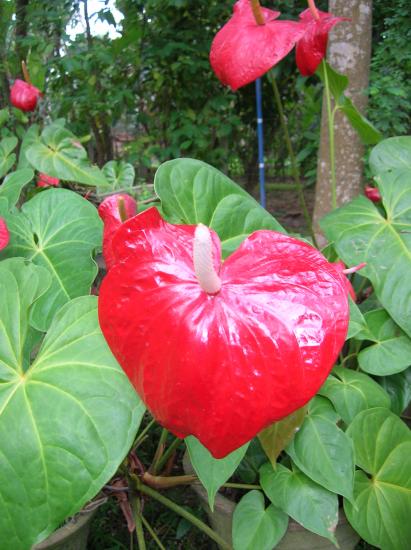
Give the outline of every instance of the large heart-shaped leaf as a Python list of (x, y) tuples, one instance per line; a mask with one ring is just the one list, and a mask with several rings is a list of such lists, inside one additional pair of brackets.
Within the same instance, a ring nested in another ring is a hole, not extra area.
[(228, 455), (222, 459), (215, 459), (207, 449), (193, 436), (187, 436), (185, 440), (189, 454), (191, 463), (197, 475), (207, 492), (210, 507), (213, 511), (215, 496), (218, 490), (232, 475), (238, 466), (247, 451), (248, 443)]
[(216, 169), (201, 161), (190, 159), (178, 159), (162, 164), (155, 175), (155, 190), (161, 200), (163, 213), (168, 221), (175, 223), (195, 224), (202, 223), (210, 227), (216, 231), (222, 242), (223, 255), (226, 256), (238, 248), (239, 244), (252, 232), (261, 229), (270, 229), (276, 231), (285, 232), (280, 224), (245, 191), (226, 176)]
[(361, 471), (356, 472), (354, 505), (344, 500), (344, 508), (347, 516), (354, 529), (369, 543), (385, 550), (408, 550), (411, 538), (411, 433), (403, 422), (386, 408), (374, 408), (362, 412), (354, 419), (347, 432), (354, 441), (356, 462), (368, 475)]
[(0, 141), (0, 178), (4, 176), (10, 170), (14, 163), (16, 159), (16, 155), (12, 152), (17, 145), (18, 141), (16, 137), (13, 136), (5, 138)]
[(272, 550), (283, 537), (287, 529), (288, 523), (288, 516), (272, 504), (265, 508), (264, 497), (260, 491), (251, 491), (244, 495), (234, 510), (232, 533), (234, 550)]
[(90, 255), (101, 246), (102, 232), (102, 223), (94, 206), (79, 195), (71, 191), (62, 189), (51, 189), (39, 194), (23, 205), (20, 213), (7, 215), (6, 219), (10, 234), (10, 242), (7, 248), (2, 251), (0, 257), (24, 257), (47, 269), (52, 277), (52, 282), (46, 293), (37, 300), (32, 312), (32, 324), (39, 330), (46, 330), (58, 308), (73, 298), (89, 293), (91, 285), (97, 273), (97, 266)]
[(357, 414), (364, 410), (374, 407), (383, 407), (390, 408), (390, 400), (388, 395), (379, 384), (370, 377), (363, 373), (340, 367), (334, 367), (332, 374), (327, 379), (319, 391), (320, 395), (327, 397), (333, 404), (336, 410), (346, 424), (350, 424)]
[(278, 507), (307, 529), (336, 543), (334, 532), (338, 523), (338, 499), (337, 495), (320, 486), (299, 471), (292, 471), (280, 464), (274, 470), (269, 462), (260, 468), (260, 483), (265, 493), (272, 503)]
[(374, 344), (363, 349), (358, 356), (358, 361), (362, 370), (368, 373), (381, 376), (394, 374), (405, 370), (411, 363), (411, 340), (393, 321), (384, 309), (380, 309), (365, 313), (364, 318), (366, 323), (366, 327), (356, 335), (357, 339), (371, 340)]
[(24, 186), (28, 184), (34, 177), (34, 173), (32, 169), (29, 168), (18, 170), (7, 175), (0, 187), (0, 198), (7, 198), (9, 208), (15, 206), (20, 196), (22, 190)]
[(328, 239), (333, 241), (339, 255), (347, 265), (355, 265), (365, 261), (367, 264), (363, 271), (364, 276), (370, 279), (378, 299), (394, 320), (411, 337), (411, 318), (409, 314), (411, 305), (411, 241), (411, 199), (410, 172), (397, 172), (386, 173), (378, 180), (387, 217), (384, 217), (379, 209), (365, 197), (358, 197), (348, 204), (328, 214), (320, 223)]
[(287, 452), (299, 469), (312, 479), (330, 491), (343, 495), (352, 500), (353, 495), (354, 467), (353, 445), (349, 437), (336, 426), (335, 422), (319, 411), (314, 409), (314, 413), (309, 411), (301, 427), (287, 448)]
[(35, 169), (39, 171), (60, 179), (96, 186), (103, 185), (108, 185), (104, 175), (96, 166), (92, 166), (88, 160), (86, 151), (71, 132), (59, 124), (53, 124), (44, 128), (41, 134), (26, 150), (26, 158)]
[(385, 172), (395, 170), (406, 170), (411, 171), (411, 136), (400, 136), (386, 139), (373, 148), (369, 160), (371, 169), (374, 175), (379, 175)]
[(103, 166), (102, 171), (109, 185), (109, 189), (113, 191), (116, 190), (120, 190), (124, 191), (133, 186), (135, 175), (135, 171), (133, 165), (122, 160), (120, 161), (109, 161)]
[(145, 409), (109, 350), (98, 326), (96, 297), (77, 298), (59, 310), (31, 366), (26, 364), (33, 352), (27, 342), (30, 337), (29, 317), (31, 305), (44, 291), (49, 279), (47, 271), (21, 259), (10, 259), (0, 264), (0, 399), (0, 480), (0, 526), (1, 540), (7, 542), (5, 547), (15, 550), (28, 550), (51, 532), (67, 517), (74, 514), (101, 489), (114, 473), (130, 447)]

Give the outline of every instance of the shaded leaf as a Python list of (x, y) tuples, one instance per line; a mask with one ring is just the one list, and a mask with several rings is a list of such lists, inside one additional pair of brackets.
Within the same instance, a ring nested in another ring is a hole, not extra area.
[(133, 165), (122, 160), (120, 161), (109, 161), (103, 166), (102, 171), (108, 183), (108, 188), (111, 190), (125, 190), (133, 186), (135, 175), (135, 171)]
[(411, 367), (402, 372), (391, 376), (381, 377), (378, 381), (388, 394), (391, 400), (391, 408), (393, 412), (399, 415), (404, 411), (411, 401)]
[(360, 309), (358, 307), (353, 300), (349, 297), (350, 314), (349, 327), (348, 326), (347, 340), (356, 336), (359, 332), (365, 328), (365, 321)]
[(386, 139), (372, 149), (369, 160), (370, 167), (374, 175), (379, 175), (385, 172), (395, 170), (404, 170), (411, 171), (411, 136), (401, 136)]
[(26, 157), (26, 152), (29, 147), (37, 141), (39, 140), (40, 128), (38, 124), (33, 124), (28, 128), (23, 137), (20, 148), (17, 168), (19, 170), (25, 168), (31, 168), (30, 164)]
[(31, 182), (34, 176), (34, 172), (30, 168), (18, 170), (7, 175), (0, 187), (0, 198), (5, 198), (8, 202), (8, 208), (10, 209), (15, 206), (19, 199), (22, 190), (24, 186)]
[(13, 165), (16, 159), (16, 154), (11, 152), (16, 148), (18, 141), (15, 136), (3, 138), (0, 142), (0, 178), (7, 174)]

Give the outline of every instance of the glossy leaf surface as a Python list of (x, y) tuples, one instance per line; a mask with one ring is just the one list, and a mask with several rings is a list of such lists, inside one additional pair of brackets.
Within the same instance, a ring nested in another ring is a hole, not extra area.
[(92, 258), (92, 253), (101, 246), (102, 224), (95, 207), (79, 195), (71, 191), (62, 189), (51, 189), (37, 195), (23, 205), (20, 213), (5, 215), (11, 236), (9, 246), (3, 251), (1, 257), (24, 257), (31, 260), (37, 265), (45, 267), (52, 276), (52, 282), (46, 293), (36, 301), (32, 313), (33, 324), (40, 330), (47, 329), (56, 311), (70, 299), (89, 293), (91, 285), (97, 273), (97, 267)]
[(154, 207), (124, 223), (113, 238), (113, 248), (117, 261), (106, 276), (100, 289), (99, 316), (103, 332), (112, 350), (142, 398), (159, 422), (179, 436), (195, 435), (216, 458), (221, 458), (246, 443), (266, 426), (303, 406), (317, 391), (331, 369), (345, 339), (348, 323), (348, 307), (344, 277), (316, 250), (308, 244), (272, 231), (256, 231), (221, 266), (218, 237), (213, 233), (215, 267), (223, 283), (218, 294), (208, 294), (201, 287), (195, 274), (192, 255), (195, 226), (170, 225), (162, 220)]
[(293, 461), (306, 475), (330, 491), (343, 495), (352, 500), (353, 490), (354, 466), (353, 445), (349, 437), (337, 427), (336, 423), (318, 408), (309, 412), (300, 428), (286, 450)]
[(390, 171), (402, 170), (411, 171), (411, 136), (401, 136), (386, 139), (375, 147), (371, 152), (369, 161), (371, 170), (375, 175), (379, 175), (385, 172)]
[(13, 136), (4, 138), (0, 142), (0, 178), (7, 174), (13, 165), (16, 159), (16, 155), (12, 152), (16, 147), (18, 142), (17, 138)]
[(86, 151), (71, 132), (59, 124), (55, 123), (44, 128), (40, 137), (29, 146), (28, 146), (25, 154), (27, 159), (36, 170), (66, 181), (71, 181), (93, 186), (108, 185), (104, 175), (97, 167), (91, 165), (88, 160)]
[(189, 454), (191, 463), (197, 475), (207, 492), (210, 507), (213, 511), (215, 496), (219, 489), (233, 474), (246, 453), (248, 447), (248, 443), (221, 459), (215, 459), (205, 447), (193, 436), (189, 436), (185, 440)]
[(354, 419), (347, 432), (354, 442), (357, 463), (371, 478), (362, 471), (357, 471), (355, 482), (355, 500), (353, 505), (344, 500), (344, 509), (351, 524), (368, 543), (387, 550), (408, 550), (411, 537), (411, 524), (409, 520), (411, 516), (411, 432), (401, 420), (385, 408), (374, 408), (362, 412)]
[(319, 391), (320, 395), (327, 397), (333, 404), (336, 410), (346, 424), (350, 424), (357, 415), (364, 410), (375, 407), (384, 407), (388, 409), (390, 406), (390, 400), (388, 395), (379, 384), (370, 377), (360, 372), (340, 367), (334, 367), (332, 373), (327, 379)]
[(283, 537), (286, 532), (288, 524), (288, 516), (272, 504), (265, 508), (264, 497), (260, 491), (253, 490), (245, 494), (238, 503), (234, 511), (232, 533), (234, 550), (272, 550)]
[(285, 232), (281, 225), (245, 191), (221, 172), (206, 163), (192, 159), (178, 159), (162, 164), (155, 175), (155, 190), (161, 200), (162, 210), (167, 220), (172, 223), (195, 224), (202, 223), (215, 231), (220, 239), (224, 257), (233, 252), (249, 234), (257, 230), (264, 229)]
[(395, 375), (380, 378), (379, 381), (381, 385), (389, 395), (391, 400), (391, 408), (395, 414), (400, 415), (409, 404), (411, 400), (411, 367), (402, 372)]
[(394, 320), (407, 334), (411, 337), (411, 318), (409, 314), (411, 305), (411, 279), (408, 275), (411, 271), (411, 197), (410, 176), (408, 172), (393, 172), (385, 174), (379, 178), (379, 185), (386, 214), (385, 218), (379, 209), (365, 197), (360, 197), (327, 215), (320, 223), (328, 239), (334, 241), (334, 245), (339, 255), (347, 265), (356, 265), (362, 262), (367, 262), (361, 273), (371, 281), (378, 299)]
[(365, 328), (366, 324), (363, 316), (360, 310), (354, 301), (350, 297), (349, 301), (350, 311), (350, 318), (348, 331), (347, 336), (347, 340), (356, 336), (359, 332)]
[(20, 196), (22, 190), (24, 186), (28, 184), (32, 180), (34, 176), (34, 172), (29, 168), (25, 169), (18, 170), (7, 175), (4, 180), (0, 187), (0, 198), (4, 198), (7, 199), (9, 209), (16, 205)]
[(263, 489), (270, 501), (307, 529), (334, 542), (335, 538), (334, 534), (338, 521), (338, 499), (336, 495), (317, 484), (300, 471), (292, 471), (279, 464), (275, 471), (268, 463), (260, 469), (260, 482)]
[(0, 304), (0, 317), (2, 321), (0, 332), (0, 435), (1, 441), (0, 478), (8, 481), (0, 485), (0, 537), (14, 550), (28, 550), (55, 529), (68, 516), (75, 514), (113, 475), (132, 442), (144, 409), (106, 345), (98, 326), (95, 297), (85, 297), (74, 300), (62, 308), (56, 316), (32, 364), (30, 365), (31, 340), (33, 336), (29, 323), (31, 305), (45, 292), (50, 278), (46, 270), (18, 258), (0, 262), (0, 291), (3, 298)]

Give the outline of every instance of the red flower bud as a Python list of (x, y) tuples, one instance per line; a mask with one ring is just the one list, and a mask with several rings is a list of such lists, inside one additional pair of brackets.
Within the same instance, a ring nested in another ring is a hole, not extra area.
[(349, 21), (349, 19), (335, 16), (333, 14), (316, 10), (317, 20), (310, 9), (307, 9), (299, 15), (300, 20), (305, 26), (305, 32), (298, 42), (296, 48), (296, 60), (298, 69), (303, 76), (308, 76), (313, 75), (326, 54), (329, 32), (335, 25), (343, 21)]
[(6, 223), (4, 219), (0, 217), (0, 250), (4, 249), (7, 246), (9, 242), (10, 236)]
[(44, 173), (39, 173), (37, 180), (37, 187), (46, 187), (53, 186), (55, 187), (59, 185), (60, 180), (57, 178), (48, 175)]
[(106, 265), (107, 270), (109, 270), (115, 262), (112, 246), (112, 241), (115, 234), (124, 221), (136, 215), (137, 203), (132, 197), (126, 194), (115, 194), (106, 198), (100, 205), (98, 209), (99, 214), (104, 223), (103, 240), (103, 255)]
[(13, 106), (23, 111), (28, 112), (34, 111), (36, 107), (40, 95), (42, 95), (39, 89), (32, 85), (17, 78), (11, 88), (10, 95), (10, 100)]
[(221, 82), (235, 90), (255, 80), (263, 75), (289, 53), (304, 32), (305, 25), (292, 21), (275, 21), (281, 13), (264, 8), (260, 8), (266, 23), (261, 25), (256, 22), (249, 0), (239, 0), (234, 4), (233, 15), (217, 34), (212, 43), (210, 54), (210, 62), (213, 70)]
[(264, 428), (301, 407), (314, 396), (328, 375), (345, 341), (349, 316), (345, 277), (314, 248), (296, 239), (274, 231), (262, 230), (252, 234), (222, 264), (220, 242), (217, 235), (203, 226), (173, 225), (164, 221), (154, 207), (125, 222), (115, 234), (112, 244), (115, 263), (104, 279), (100, 289), (99, 306), (100, 325), (110, 348), (139, 394), (157, 420), (179, 437), (194, 434), (216, 458), (221, 458), (247, 442)]
[(370, 200), (375, 203), (379, 203), (381, 200), (381, 196), (378, 188), (377, 188), (370, 186), (366, 186), (364, 190), (364, 193), (366, 197)]

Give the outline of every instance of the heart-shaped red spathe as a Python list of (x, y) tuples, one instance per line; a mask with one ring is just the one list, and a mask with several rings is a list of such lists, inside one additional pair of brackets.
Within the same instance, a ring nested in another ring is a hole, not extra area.
[(234, 91), (262, 76), (291, 51), (304, 32), (305, 24), (293, 21), (275, 21), (281, 13), (264, 8), (260, 8), (266, 21), (264, 25), (257, 24), (249, 0), (240, 0), (235, 3), (233, 10), (233, 15), (217, 34), (213, 40), (210, 52), (210, 62), (214, 72), (222, 83), (231, 87)]
[(298, 69), (303, 76), (309, 76), (315, 73), (319, 65), (326, 55), (328, 40), (328, 35), (332, 28), (337, 24), (344, 21), (350, 21), (347, 18), (334, 16), (333, 14), (316, 10), (319, 19), (316, 19), (310, 9), (306, 9), (299, 16), (301, 22), (306, 25), (304, 34), (298, 42), (296, 48), (296, 61)]
[(0, 217), (0, 250), (4, 249), (8, 244), (10, 239), (10, 236), (8, 228), (6, 222), (3, 218)]
[(38, 99), (42, 94), (39, 89), (32, 85), (19, 79), (16, 79), (11, 88), (10, 93), (10, 100), (13, 106), (23, 111), (28, 112), (34, 111), (37, 105)]
[(120, 203), (123, 202), (123, 214), (127, 220), (128, 219), (136, 215), (137, 204), (132, 196), (125, 194), (118, 193), (109, 196), (103, 200), (98, 209), (99, 214), (104, 223), (103, 238), (103, 255), (107, 270), (109, 270), (115, 262), (112, 247), (112, 241), (115, 234), (124, 221), (121, 216)]
[(103, 333), (112, 351), (146, 405), (159, 422), (179, 437), (195, 435), (216, 458), (222, 458), (251, 439), (265, 427), (298, 409), (314, 396), (328, 375), (345, 340), (349, 314), (344, 276), (315, 249), (305, 243), (280, 233), (264, 230), (255, 232), (229, 257), (221, 265), (219, 239), (213, 231), (214, 266), (222, 282), (221, 290), (213, 295), (207, 294), (201, 287), (196, 277), (193, 264), (193, 242), (195, 226), (173, 225), (163, 221), (156, 209), (152, 208), (124, 223), (113, 238), (115, 264), (102, 283), (99, 300), (99, 318)]

